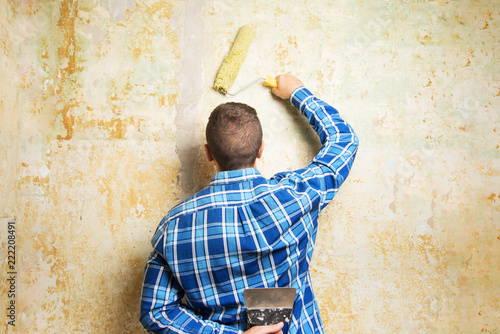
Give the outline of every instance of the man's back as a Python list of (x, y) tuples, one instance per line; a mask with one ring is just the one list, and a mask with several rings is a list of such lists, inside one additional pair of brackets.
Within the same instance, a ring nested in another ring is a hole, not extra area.
[[(166, 259), (186, 294), (188, 306), (199, 311), (203, 317), (246, 329), (243, 298), (243, 290), (247, 288), (289, 286), (297, 288), (298, 297), (297, 302), (301, 303), (310, 285), (308, 270), (316, 231), (316, 226), (318, 211), (314, 204), (319, 202), (319, 195), (309, 186), (302, 193), (293, 180), (301, 177), (292, 172), (279, 180), (265, 180), (255, 168), (219, 173), (210, 186), (172, 211), (169, 221), (164, 226), (165, 230), (160, 230), (154, 243), (158, 245), (156, 249), (166, 255)], [(297, 307), (298, 318), (304, 313)], [(303, 302), (308, 305), (313, 300), (309, 298)], [(316, 323), (319, 319), (308, 320)]]
[[(149, 279), (145, 279), (143, 291), (143, 324), (148, 322), (146, 315), (163, 325), (176, 327), (187, 333), (206, 329), (207, 333), (220, 331), (234, 333), (247, 329), (243, 292), (247, 288), (270, 287), (294, 287), (297, 292), (292, 319), (285, 333), (323, 333), (319, 312), (312, 290), (310, 278), (308, 271), (317, 229), (317, 220), (319, 212), (334, 196), (349, 173), (357, 147), (357, 138), (350, 126), (341, 119), (335, 109), (314, 97), (307, 89), (301, 88), (294, 92), (291, 101), (309, 120), (320, 136), (323, 146), (309, 166), (301, 170), (277, 174), (269, 180), (263, 178), (256, 169), (250, 168), (221, 172), (216, 175), (208, 187), (171, 210), (161, 223), (152, 241), (155, 251), (146, 270)], [(185, 293), (187, 304), (186, 308), (179, 307), (179, 300)]]

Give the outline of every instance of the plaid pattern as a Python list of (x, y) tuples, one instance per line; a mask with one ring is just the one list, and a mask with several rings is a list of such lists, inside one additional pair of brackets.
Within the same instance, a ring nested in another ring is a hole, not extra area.
[[(257, 170), (252, 168), (217, 173), (208, 187), (172, 209), (161, 222), (152, 240), (154, 249), (146, 266), (142, 292), (141, 323), (150, 331), (160, 333), (240, 333), (247, 329), (243, 292), (244, 288), (273, 287), (295, 287), (297, 292), (292, 319), (284, 329), (284, 333), (324, 333), (308, 271), (317, 230), (318, 214), (332, 199), (349, 173), (356, 153), (358, 140), (352, 128), (340, 118), (335, 109), (312, 95), (306, 88), (302, 87), (293, 92), (290, 102), (305, 115), (320, 137), (323, 147), (307, 168), (291, 172), (280, 173), (269, 179), (264, 179)], [(181, 298), (185, 295), (187, 305), (181, 304)]]

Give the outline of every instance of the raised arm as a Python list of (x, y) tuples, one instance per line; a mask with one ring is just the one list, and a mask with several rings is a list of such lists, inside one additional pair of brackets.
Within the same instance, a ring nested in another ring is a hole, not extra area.
[(341, 118), (337, 110), (328, 104), (314, 96), (310, 91), (305, 88), (300, 80), (291, 74), (277, 76), (278, 87), (271, 90), (275, 95), (281, 98), (290, 100), (291, 104), (303, 114), (317, 133), (323, 146), (307, 168), (295, 172), (301, 180), (298, 184), (305, 184), (320, 195), (320, 209), (327, 205), (333, 198), (340, 186), (346, 179), (351, 169), (358, 147), (358, 138), (350, 125)]

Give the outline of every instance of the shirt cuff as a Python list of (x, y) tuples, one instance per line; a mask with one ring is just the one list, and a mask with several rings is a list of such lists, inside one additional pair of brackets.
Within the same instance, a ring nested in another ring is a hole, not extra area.
[(293, 106), (299, 110), (301, 105), (303, 101), (313, 96), (314, 96), (308, 89), (303, 86), (296, 88), (292, 93), (290, 97), (290, 102)]

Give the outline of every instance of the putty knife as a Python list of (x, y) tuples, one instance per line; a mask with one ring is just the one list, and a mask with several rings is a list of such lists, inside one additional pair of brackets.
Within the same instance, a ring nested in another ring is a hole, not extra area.
[(296, 294), (296, 290), (292, 287), (286, 288), (266, 288), (244, 289), (244, 298), (247, 311), (247, 322), (252, 325), (266, 326), (276, 324), (280, 322), (288, 323), (291, 317)]

